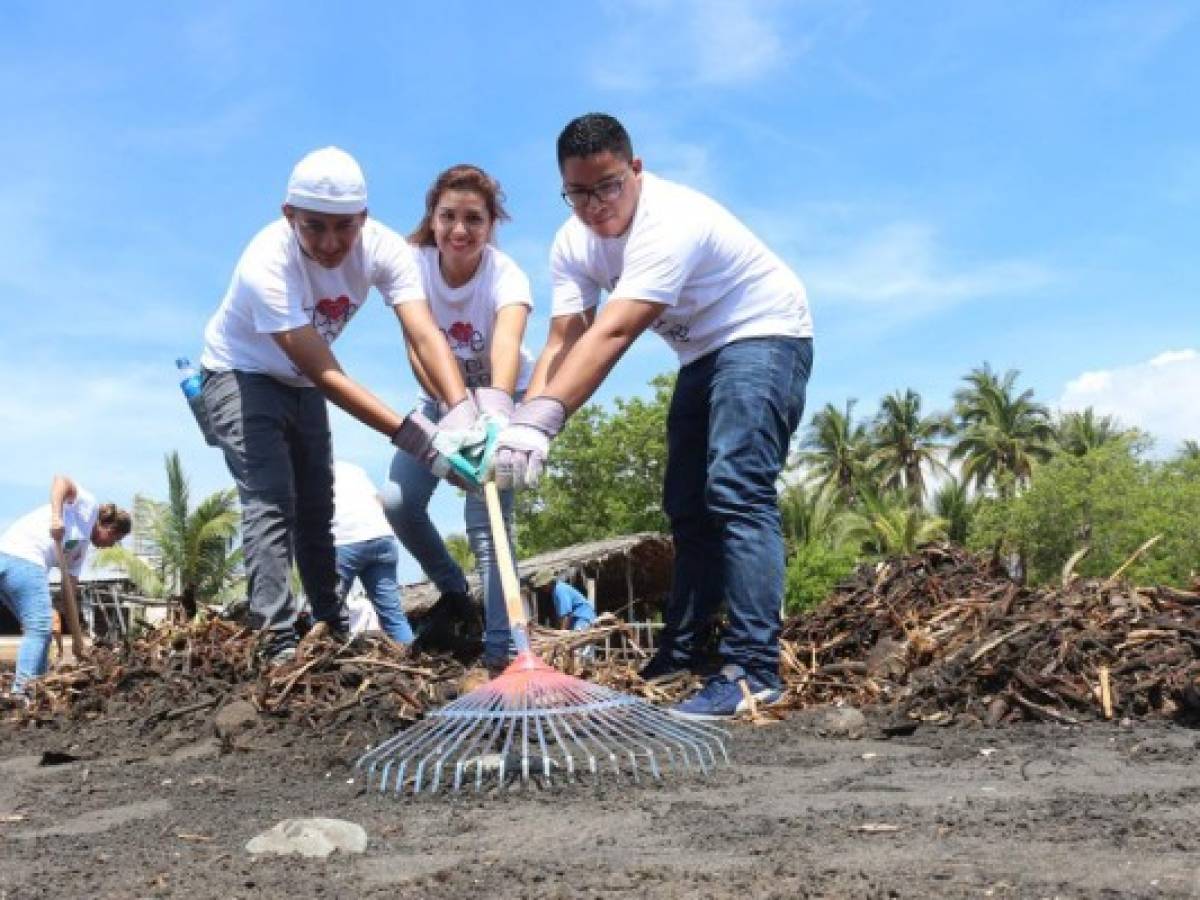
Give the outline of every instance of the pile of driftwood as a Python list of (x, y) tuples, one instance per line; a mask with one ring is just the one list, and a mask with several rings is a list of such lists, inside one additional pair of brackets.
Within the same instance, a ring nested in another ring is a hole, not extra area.
[[(264, 663), (260, 638), (253, 631), (231, 622), (212, 618), (182, 626), (165, 625), (117, 647), (95, 647), (85, 663), (59, 668), (33, 683), (29, 706), (11, 704), (0, 716), (25, 724), (63, 720), (120, 719), (146, 730), (171, 723), (203, 720), (234, 701), (247, 701), (263, 717), (307, 726), (320, 731), (353, 727), (368, 735), (391, 733), (420, 717), (428, 708), (440, 705), (484, 682), (487, 674), (446, 655), (417, 655), (381, 636), (362, 636), (345, 643), (315, 633), (301, 642), (295, 661), (270, 667)], [(587, 633), (535, 628), (532, 638), (536, 651), (561, 669), (594, 676), (597, 668), (580, 651), (587, 646), (624, 633), (625, 625), (610, 615), (603, 615)], [(636, 680), (635, 667), (606, 665), (603, 671), (623, 680)]]
[(319, 728), (340, 724), (369, 699), (373, 716), (391, 724), (417, 718), (428, 705), (444, 701), (464, 667), (449, 658), (432, 658), (415, 661), (385, 638), (364, 638), (347, 645), (320, 636), (302, 643), (295, 661), (281, 666), (265, 666), (258, 635), (234, 623), (213, 618), (183, 626), (163, 626), (117, 647), (96, 647), (83, 663), (59, 669), (33, 683), (30, 705), (17, 711), (17, 718), (28, 722), (58, 718), (91, 719), (104, 715), (131, 718), (147, 727), (208, 712), (235, 700), (246, 700), (262, 713), (280, 715)]
[[(1062, 588), (1030, 590), (1013, 582), (987, 560), (955, 548), (930, 547), (915, 555), (862, 568), (821, 607), (784, 625), (781, 668), (787, 688), (783, 709), (840, 702), (891, 707), (902, 721), (1005, 723), (1028, 718), (1073, 723), (1087, 719), (1159, 716), (1200, 720), (1200, 593), (1131, 587), (1117, 580), (1087, 581), (1065, 577)], [(415, 655), (382, 637), (363, 637), (347, 643), (320, 637), (303, 640), (295, 662), (271, 667), (263, 665), (258, 636), (237, 624), (214, 618), (182, 626), (164, 626), (116, 648), (99, 648), (81, 665), (58, 669), (36, 683), (30, 705), (0, 711), (0, 717), (27, 724), (57, 720), (118, 719), (147, 729), (202, 721), (234, 701), (248, 702), (261, 717), (323, 731), (339, 728), (369, 736), (391, 733), (486, 680), (486, 674), (445, 655)], [(573, 674), (662, 703), (675, 702), (700, 682), (691, 674), (649, 683), (639, 679), (636, 641), (620, 662), (595, 660), (587, 645), (619, 642), (627, 626), (609, 614), (585, 632), (533, 631), (534, 648), (550, 663)]]
[(1135, 588), (1116, 580), (1078, 580), (1065, 573), (1063, 587), (1029, 590), (1013, 582), (989, 560), (955, 548), (931, 547), (918, 554), (862, 568), (817, 610), (789, 621), (784, 628), (784, 670), (793, 707), (843, 701), (857, 705), (888, 704), (912, 720), (999, 723), (1028, 719), (1074, 723), (1085, 719), (1159, 716), (1193, 720), (1200, 717), (1200, 594), (1161, 588)]

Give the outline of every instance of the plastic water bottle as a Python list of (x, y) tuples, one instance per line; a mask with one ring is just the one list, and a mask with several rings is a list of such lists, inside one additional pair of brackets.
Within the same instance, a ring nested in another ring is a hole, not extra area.
[(185, 356), (176, 359), (177, 370), (181, 376), (180, 387), (186, 399), (207, 444), (217, 447), (218, 443), (212, 431), (202, 391), (202, 376)]

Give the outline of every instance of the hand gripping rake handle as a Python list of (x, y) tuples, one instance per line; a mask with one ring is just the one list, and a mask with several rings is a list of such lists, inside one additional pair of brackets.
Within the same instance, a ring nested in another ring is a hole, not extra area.
[(463, 478), (471, 485), (482, 486), (481, 475), (489, 469), (495, 450), (500, 427), (490, 421), (486, 427), (484, 445), (477, 458), (465, 454), (460, 450), (447, 457), (449, 465)]
[(483, 487), (492, 535), (494, 552), (499, 570), (507, 614), (518, 656), (529, 652), (528, 621), (521, 595), (515, 564), (504, 521), (497, 487), (494, 481), (488, 480)]

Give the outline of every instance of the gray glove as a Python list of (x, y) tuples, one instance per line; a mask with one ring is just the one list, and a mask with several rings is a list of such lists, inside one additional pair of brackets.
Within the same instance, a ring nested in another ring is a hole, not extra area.
[(494, 463), (495, 481), (499, 489), (521, 489), (535, 486), (543, 469), (550, 442), (563, 428), (567, 414), (564, 404), (555, 398), (543, 395), (522, 403), (515, 411), (508, 425), (498, 436)]

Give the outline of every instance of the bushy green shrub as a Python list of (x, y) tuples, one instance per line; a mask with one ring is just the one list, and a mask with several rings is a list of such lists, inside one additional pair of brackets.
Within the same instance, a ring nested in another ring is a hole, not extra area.
[(824, 600), (833, 590), (836, 585), (850, 575), (858, 561), (857, 555), (853, 549), (847, 548), (835, 549), (821, 542), (812, 542), (798, 546), (788, 562), (785, 587), (785, 610), (787, 614), (794, 614), (812, 608)]

